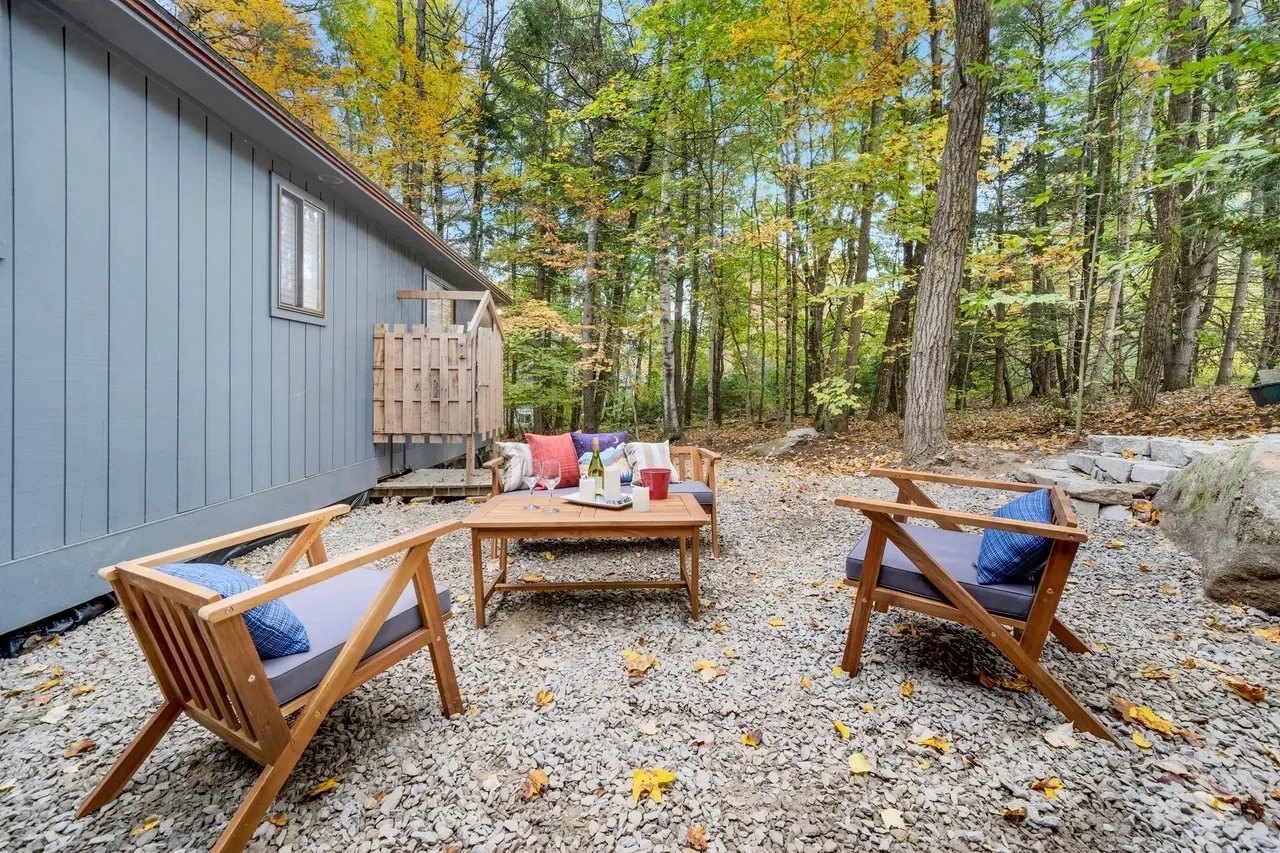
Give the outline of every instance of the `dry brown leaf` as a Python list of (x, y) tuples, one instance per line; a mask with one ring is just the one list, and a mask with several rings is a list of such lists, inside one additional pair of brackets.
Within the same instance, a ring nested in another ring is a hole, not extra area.
[(1042, 792), (1046, 798), (1052, 800), (1057, 798), (1059, 792), (1063, 786), (1062, 780), (1058, 777), (1054, 776), (1046, 779), (1038, 779), (1034, 781), (1030, 787), (1034, 790)]
[(526, 574), (521, 576), (521, 581), (528, 583), (541, 583), (546, 581), (545, 576), (538, 574)]
[(1154, 661), (1148, 661), (1144, 668), (1138, 673), (1144, 678), (1150, 680), (1176, 680), (1176, 674), (1162, 670), (1156, 665)]
[(1153, 571), (1152, 567), (1146, 564), (1140, 564), (1138, 567), (1138, 572), (1149, 573)]
[(915, 687), (912, 681), (904, 681), (900, 686), (899, 691), (899, 695), (904, 698), (909, 698), (915, 693)]
[(719, 634), (723, 634), (727, 629), (725, 624), (721, 621), (714, 622), (712, 627), (714, 632)]
[(708, 843), (706, 835), (706, 828), (701, 825), (697, 825), (688, 829), (685, 839), (685, 843), (688, 847), (698, 851), (704, 851), (708, 849)]
[(807, 690), (811, 688), (813, 681), (811, 675), (805, 674), (800, 680), (800, 688)]
[(540, 768), (536, 768), (527, 774), (522, 784), (522, 798), (527, 801), (539, 795), (547, 784), (549, 780), (549, 776), (546, 770)]
[(657, 665), (656, 655), (640, 653), (630, 648), (625, 648), (622, 653), (627, 674), (633, 680), (642, 678), (649, 669)]
[(889, 633), (894, 636), (916, 636), (917, 633), (915, 625), (910, 623), (900, 622), (890, 627)]
[(1266, 691), (1262, 686), (1254, 684), (1236, 676), (1230, 676), (1223, 679), (1223, 683), (1231, 690), (1250, 702), (1254, 703), (1265, 701), (1267, 697)]
[(74, 686), (70, 692), (72, 696), (80, 696), (96, 691), (96, 686), (92, 684), (81, 684), (81, 685)]
[(69, 759), (81, 755), (82, 753), (91, 751), (97, 748), (97, 744), (93, 739), (85, 738), (73, 742), (65, 751), (63, 755), (63, 759)]
[(1014, 808), (1005, 808), (1001, 810), (1001, 817), (1007, 822), (1016, 825), (1021, 823), (1027, 819), (1027, 809), (1019, 806)]
[(278, 812), (268, 816), (268, 822), (277, 827), (283, 827), (288, 823), (289, 815), (285, 812)]
[(1074, 725), (1070, 722), (1065, 722), (1048, 730), (1042, 734), (1044, 739), (1051, 747), (1072, 749), (1079, 748), (1080, 744), (1074, 736)]

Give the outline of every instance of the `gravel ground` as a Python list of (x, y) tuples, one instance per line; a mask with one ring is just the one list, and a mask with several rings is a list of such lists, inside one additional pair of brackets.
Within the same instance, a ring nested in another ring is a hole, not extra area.
[[(427, 652), (418, 653), (338, 704), (277, 799), (274, 810), (289, 815), (284, 827), (262, 824), (252, 850), (675, 850), (688, 842), (688, 830), (703, 826), (711, 850), (1274, 850), (1280, 848), (1280, 718), (1273, 704), (1248, 702), (1223, 686), (1223, 669), (1275, 691), (1279, 685), (1277, 648), (1250, 630), (1278, 625), (1259, 613), (1211, 604), (1200, 595), (1197, 564), (1149, 529), (1096, 521), (1058, 613), (1099, 651), (1076, 657), (1050, 639), (1044, 656), (1048, 668), (1100, 714), (1114, 694), (1148, 706), (1203, 737), (1203, 746), (1147, 732), (1153, 746), (1141, 750), (1118, 721), (1108, 718), (1126, 740), (1119, 750), (1079, 733), (1076, 747), (1052, 748), (1042, 736), (1064, 720), (1039, 694), (982, 686), (976, 673), (1013, 677), (1013, 669), (972, 630), (899, 611), (874, 615), (862, 673), (854, 681), (835, 675), (850, 609), (849, 595), (839, 587), (843, 555), (864, 528), (858, 517), (831, 504), (837, 493), (891, 497), (883, 481), (843, 478), (818, 481), (785, 465), (728, 465), (721, 485), (723, 556), (704, 562), (704, 617), (690, 622), (685, 598), (674, 592), (513, 595), (491, 602), (487, 630), (474, 629), (467, 536), (454, 533), (432, 552), (436, 577), (453, 585), (456, 605), (449, 635), (467, 713), (443, 719)], [(256, 775), (250, 762), (192, 723), (180, 720), (118, 800), (88, 820), (74, 820), (74, 808), (158, 703), (158, 693), (117, 610), (15, 660), (0, 661), (0, 805), (0, 849), (207, 849)], [(676, 571), (671, 545), (532, 543), (516, 550), (513, 573), (570, 579), (610, 572), (632, 577)], [(335, 524), (326, 539), (333, 556), (433, 521), (465, 516), (467, 503), (370, 506)], [(660, 766), (677, 775), (661, 802), (631, 803), (632, 770)], [(627, 646), (657, 655), (657, 668), (630, 684), (620, 654)], [(942, 503), (953, 508), (990, 509), (998, 499), (970, 490), (948, 490)], [(535, 767), (547, 770), (548, 788), (529, 802), (521, 799), (522, 780)], [(279, 542), (238, 561), (259, 572), (279, 553)], [(1266, 812), (1260, 821), (1243, 814), (1232, 795), (1255, 796)], [(702, 658), (722, 664), (725, 673), (706, 684), (692, 668)], [(97, 748), (67, 759), (63, 752), (80, 738), (94, 738)], [(853, 752), (866, 755), (872, 772), (852, 776), (848, 762)], [(1030, 786), (1054, 776), (1063, 785), (1054, 799)], [(949, 742), (946, 754), (915, 744), (931, 734)], [(339, 787), (311, 800), (308, 789), (332, 776)], [(38, 693), (55, 665), (66, 671), (60, 684)], [(1149, 661), (1175, 680), (1143, 677)], [(901, 812), (902, 827), (887, 828), (885, 809)], [(1020, 807), (1028, 816), (1013, 824), (1001, 812)], [(742, 734), (759, 729), (760, 745), (744, 746)], [(555, 700), (540, 709), (535, 696), (551, 690)], [(847, 724), (851, 737), (841, 740), (832, 720)], [(1218, 666), (1183, 667), (1192, 658)]]

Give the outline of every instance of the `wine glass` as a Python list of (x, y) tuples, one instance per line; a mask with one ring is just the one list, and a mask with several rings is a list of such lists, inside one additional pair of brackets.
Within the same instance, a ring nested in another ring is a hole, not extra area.
[(536, 463), (532, 463), (528, 473), (522, 473), (522, 482), (529, 490), (529, 503), (522, 508), (526, 510), (536, 510), (540, 508), (534, 501), (534, 490), (540, 479), (540, 466)]
[(548, 491), (548, 503), (543, 512), (552, 513), (560, 512), (557, 508), (552, 505), (553, 492), (560, 481), (561, 477), (560, 463), (556, 461), (543, 461), (540, 471), (540, 481)]

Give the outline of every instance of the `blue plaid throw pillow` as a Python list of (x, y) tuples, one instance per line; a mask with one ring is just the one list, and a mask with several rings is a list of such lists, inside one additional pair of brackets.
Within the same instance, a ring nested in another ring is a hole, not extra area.
[[(990, 529), (983, 532), (977, 564), (977, 579), (980, 584), (989, 584), (1031, 581), (1046, 560), (1052, 544), (1050, 539), (1029, 534)], [(1042, 489), (1022, 495), (997, 510), (994, 515), (1002, 518), (1044, 523), (1053, 523), (1053, 515), (1049, 489)]]
[[(246, 612), (244, 616), (251, 638), (260, 657), (264, 660), (308, 651), (311, 647), (305, 626), (285, 604), (277, 600), (259, 605)], [(239, 571), (217, 564), (182, 563), (157, 566), (155, 570), (193, 583), (227, 597), (249, 590), (260, 585), (257, 580)]]

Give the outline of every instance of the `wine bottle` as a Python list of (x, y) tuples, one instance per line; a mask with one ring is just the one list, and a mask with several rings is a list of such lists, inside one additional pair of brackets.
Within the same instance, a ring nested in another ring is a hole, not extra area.
[(587, 475), (595, 480), (595, 495), (598, 496), (603, 492), (604, 476), (604, 466), (600, 454), (599, 438), (593, 438), (592, 443), (592, 453), (588, 464)]

